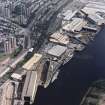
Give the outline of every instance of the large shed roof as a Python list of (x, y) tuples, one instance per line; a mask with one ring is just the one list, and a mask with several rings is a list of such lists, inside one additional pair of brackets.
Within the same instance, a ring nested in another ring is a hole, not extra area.
[(66, 45), (67, 44), (69, 43), (69, 37), (66, 35), (64, 35), (59, 32), (55, 32), (55, 33), (51, 35), (49, 40), (52, 42), (53, 42)]
[(42, 55), (40, 54), (36, 54), (38, 53), (34, 54), (34, 56), (28, 61), (23, 65), (23, 69), (30, 70), (33, 66), (35, 64), (42, 58)]
[(49, 54), (56, 57), (60, 57), (67, 49), (68, 48), (63, 46), (57, 45), (55, 46), (53, 46), (49, 51), (48, 49), (48, 54)]

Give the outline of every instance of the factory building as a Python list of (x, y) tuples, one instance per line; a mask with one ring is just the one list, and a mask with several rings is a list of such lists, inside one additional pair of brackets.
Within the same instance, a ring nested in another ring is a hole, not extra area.
[(42, 55), (40, 54), (36, 54), (38, 53), (34, 54), (34, 56), (24, 64), (22, 68), (25, 70), (29, 71), (30, 70), (34, 70), (32, 69), (36, 70), (35, 69), (39, 63), (42, 57)]
[(65, 21), (71, 21), (69, 20), (73, 18), (72, 17), (77, 13), (77, 9), (76, 11), (68, 10), (66, 11), (62, 14), (64, 22)]
[(17, 70), (11, 75), (11, 78), (16, 81), (20, 81), (24, 78), (23, 77), (26, 73), (26, 71), (21, 68)]
[(57, 45), (55, 46), (54, 46), (50, 49), (49, 49), (47, 53), (52, 56), (57, 57), (61, 57), (66, 51), (67, 49), (68, 48), (63, 46)]
[(105, 13), (105, 5), (104, 7), (103, 3), (95, 2), (92, 1), (90, 2), (82, 9), (81, 10), (87, 14), (95, 14), (97, 12), (101, 12)]
[(67, 32), (75, 32), (73, 33), (77, 32), (81, 31), (81, 30), (83, 27), (84, 26), (88, 23), (83, 19), (79, 18), (73, 18), (73, 20), (68, 24), (63, 27), (63, 30)]
[(34, 102), (35, 96), (37, 89), (37, 85), (38, 87), (37, 82), (37, 72), (35, 71), (27, 71), (26, 77), (23, 89), (22, 94), (22, 98), (23, 102), (29, 102), (31, 104)]
[(105, 23), (105, 19), (99, 15), (97, 14), (89, 14), (88, 17), (89, 20), (94, 23), (98, 25), (103, 25), (101, 24)]
[(63, 45), (67, 45), (69, 42), (69, 37), (66, 35), (64, 35), (59, 32), (56, 32), (50, 36), (49, 41), (55, 43), (57, 43)]
[(94, 32), (96, 33), (97, 31), (97, 27), (85, 26), (84, 25), (83, 30)]

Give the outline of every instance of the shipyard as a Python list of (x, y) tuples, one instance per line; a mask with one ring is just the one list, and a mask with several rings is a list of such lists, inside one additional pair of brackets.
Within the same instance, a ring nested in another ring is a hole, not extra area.
[[(105, 25), (105, 6), (104, 8), (105, 2), (103, 1), (92, 1), (84, 2), (72, 0), (26, 0), (28, 1), (22, 0), (7, 0), (3, 1), (1, 0), (0, 3), (0, 47), (0, 93), (0, 105), (25, 105), (26, 102), (30, 105), (34, 103), (37, 92), (38, 87), (41, 86), (44, 88), (46, 88), (52, 83), (56, 80), (59, 75), (60, 67), (66, 64), (74, 57), (76, 53), (83, 51), (90, 43), (94, 42), (96, 36)], [(104, 105), (101, 100), (98, 105)], [(87, 103), (80, 105), (91, 105)], [(97, 104), (92, 104), (93, 105)]]

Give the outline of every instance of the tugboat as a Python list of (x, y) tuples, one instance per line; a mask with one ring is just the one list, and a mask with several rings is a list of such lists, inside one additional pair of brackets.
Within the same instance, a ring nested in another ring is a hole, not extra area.
[(105, 80), (99, 80), (95, 82), (94, 82), (88, 90), (82, 100), (80, 104), (81, 105), (105, 105)]

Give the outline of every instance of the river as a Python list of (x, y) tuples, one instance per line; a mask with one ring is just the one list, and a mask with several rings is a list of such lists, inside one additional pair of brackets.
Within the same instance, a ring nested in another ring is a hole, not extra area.
[(49, 86), (48, 88), (44, 89), (41, 87), (38, 88), (38, 91), (36, 96), (35, 103), (32, 105), (79, 105), (81, 100), (86, 92), (88, 88), (91, 84), (92, 82), (97, 80), (100, 79), (105, 78), (105, 26), (96, 36), (95, 41), (88, 45), (89, 46), (85, 48), (85, 50), (79, 53), (75, 54), (74, 58), (65, 65), (66, 66), (61, 67), (61, 71), (58, 78), (55, 82), (50, 85)]

